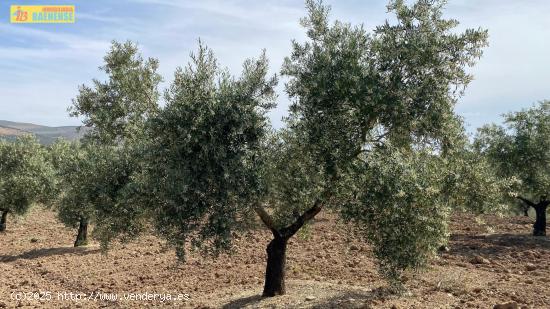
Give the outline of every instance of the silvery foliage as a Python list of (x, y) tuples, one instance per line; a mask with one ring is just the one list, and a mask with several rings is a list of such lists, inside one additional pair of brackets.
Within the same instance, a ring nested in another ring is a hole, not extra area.
[(487, 31), (468, 29), (461, 33), (454, 30), (459, 22), (442, 18), (443, 1), (420, 0), (409, 7), (402, 1), (391, 1), (387, 8), (396, 15), (397, 23), (386, 22), (369, 35), (362, 26), (354, 26), (337, 21), (331, 24), (328, 19), (329, 8), (316, 1), (306, 1), (309, 15), (301, 22), (307, 30), (308, 40), (304, 43), (293, 42), (293, 52), (285, 62), (283, 73), (290, 78), (286, 91), (295, 100), (291, 106), (291, 128), (304, 134), (307, 148), (324, 173), (325, 187), (340, 195), (334, 199), (343, 201), (341, 211), (345, 218), (357, 224), (368, 242), (373, 245), (383, 274), (396, 283), (405, 269), (415, 269), (424, 264), (444, 240), (446, 233), (446, 216), (452, 203), (448, 188), (442, 184), (449, 184), (448, 163), (459, 132), (454, 106), (472, 77), (466, 71), (482, 53), (482, 48), (487, 45)]
[(149, 134), (150, 143), (146, 157), (146, 174), (144, 178), (149, 196), (149, 203), (157, 231), (175, 246), (179, 259), (185, 259), (185, 243), (209, 253), (216, 254), (221, 250), (230, 249), (232, 234), (266, 190), (260, 178), (262, 172), (261, 151), (263, 141), (269, 130), (266, 112), (274, 106), (276, 77), (268, 77), (268, 63), (264, 52), (259, 58), (244, 61), (242, 74), (237, 77), (231, 76), (228, 71), (219, 66), (212, 51), (201, 43), (197, 53), (191, 55), (191, 61), (186, 67), (177, 69), (172, 83), (165, 94), (166, 106), (150, 121)]
[(41, 202), (48, 203), (51, 199), (54, 186), (54, 172), (52, 166), (49, 162), (46, 149), (40, 145), (36, 137), (29, 135), (23, 135), (12, 141), (0, 140), (0, 211), (7, 211), (10, 213), (18, 215), (24, 215), (34, 203)]
[(522, 195), (538, 203), (540, 196), (550, 195), (550, 147), (550, 101), (543, 101), (530, 108), (517, 112), (506, 114), (504, 118), (504, 125), (487, 125), (478, 130), (475, 142), (476, 150), (486, 158), (495, 169), (497, 177), (505, 178), (514, 178), (519, 181), (514, 187), (514, 191), (510, 196)]

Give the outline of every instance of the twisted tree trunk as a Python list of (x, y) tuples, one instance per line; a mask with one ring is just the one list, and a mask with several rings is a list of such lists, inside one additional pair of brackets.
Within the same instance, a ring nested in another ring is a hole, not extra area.
[(546, 234), (546, 212), (548, 204), (541, 202), (534, 207), (536, 212), (536, 219), (535, 223), (533, 227), (533, 235), (536, 236), (545, 236)]
[(528, 207), (534, 207), (536, 214), (536, 220), (533, 226), (533, 236), (546, 236), (546, 212), (547, 208), (550, 204), (550, 202), (546, 196), (541, 196), (539, 203), (535, 203), (521, 196), (517, 196), (517, 198), (524, 202)]
[(80, 220), (78, 232), (76, 240), (74, 244), (74, 247), (84, 246), (88, 244), (87, 238), (88, 228), (88, 219), (86, 218), (81, 218)]
[(287, 239), (276, 237), (271, 241), (267, 247), (267, 263), (265, 277), (265, 283), (263, 292), (263, 296), (271, 297), (273, 296), (285, 294), (285, 271), (286, 257)]
[(268, 245), (266, 250), (267, 254), (267, 263), (266, 267), (264, 288), (262, 296), (267, 297), (272, 297), (278, 295), (282, 295), (286, 294), (285, 283), (286, 250), (288, 241), (294, 234), (296, 234), (303, 225), (314, 218), (322, 210), (321, 201), (317, 200), (312, 207), (297, 218), (295, 222), (288, 226), (280, 229), (276, 228), (270, 215), (261, 207), (256, 207), (256, 212), (264, 223), (272, 232), (274, 238)]

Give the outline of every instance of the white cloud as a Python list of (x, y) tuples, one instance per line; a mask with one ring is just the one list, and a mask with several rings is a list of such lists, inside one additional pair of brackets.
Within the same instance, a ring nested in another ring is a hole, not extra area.
[(293, 28), (295, 24), (282, 17), (301, 16), (302, 12), (300, 3), (299, 8), (291, 6), (285, 5), (280, 1), (264, 1), (260, 2), (248, 1), (214, 1), (210, 0), (198, 1), (157, 0), (156, 0), (134, 0), (134, 2), (152, 5), (157, 5), (168, 6), (179, 10), (180, 18), (184, 19), (188, 11), (200, 11), (208, 14), (211, 18), (218, 17), (226, 18), (217, 22), (225, 22), (233, 20), (248, 22), (250, 26), (257, 25), (261, 25), (265, 29), (281, 29), (287, 27)]
[(30, 42), (36, 41), (41, 42), (41, 41), (53, 44), (61, 44), (61, 46), (71, 49), (82, 51), (92, 51), (105, 50), (105, 47), (109, 45), (109, 41), (92, 39), (85, 37), (87, 36), (69, 34), (58, 31), (49, 31), (37, 29), (29, 27), (23, 27), (19, 25), (11, 24), (0, 24), (0, 33), (11, 36), (16, 36), (20, 38), (24, 38)]

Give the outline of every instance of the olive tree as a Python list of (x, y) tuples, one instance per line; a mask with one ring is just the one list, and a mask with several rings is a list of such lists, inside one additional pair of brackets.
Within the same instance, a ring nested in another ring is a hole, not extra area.
[[(231, 231), (253, 210), (274, 235), (267, 247), (266, 279), (263, 296), (285, 294), (285, 262), (288, 240), (328, 205), (339, 206), (338, 199), (347, 195), (349, 179), (372, 176), (388, 177), (393, 170), (403, 176), (395, 184), (377, 191), (367, 186), (353, 198), (363, 201), (358, 209), (370, 207), (362, 196), (375, 197), (372, 215), (386, 210), (385, 199), (391, 202), (386, 208), (403, 211), (383, 222), (386, 232), (400, 218), (415, 220), (417, 229), (402, 230), (415, 234), (398, 241), (393, 251), (386, 251), (383, 262), (393, 259), (387, 268), (415, 268), (440, 244), (445, 229), (444, 221), (446, 210), (437, 208), (437, 190), (428, 185), (438, 180), (435, 170), (427, 175), (422, 172), (426, 163), (412, 153), (420, 146), (431, 145), (436, 156), (448, 148), (449, 130), (455, 120), (454, 105), (471, 78), (465, 71), (480, 55), (488, 37), (486, 31), (470, 29), (458, 34), (454, 29), (459, 22), (441, 19), (442, 1), (420, 1), (408, 7), (402, 1), (392, 1), (388, 8), (397, 15), (397, 25), (383, 24), (370, 35), (361, 27), (338, 22), (329, 24), (328, 8), (319, 2), (307, 1), (308, 15), (302, 22), (307, 31), (308, 41), (302, 44), (294, 42), (292, 55), (286, 59), (282, 72), (288, 78), (287, 91), (292, 99), (288, 129), (269, 139), (266, 111), (273, 106), (273, 88), (276, 79), (267, 77), (267, 59), (246, 60), (241, 77), (234, 77), (219, 67), (211, 51), (202, 46), (187, 67), (178, 69), (165, 97), (167, 104), (150, 122), (148, 158), (146, 162), (150, 202), (158, 231), (176, 247), (178, 256), (184, 257), (186, 243), (214, 254), (231, 246)], [(398, 166), (399, 156), (386, 162), (393, 165), (384, 170), (381, 155), (373, 155), (390, 146), (403, 154), (407, 166)], [(380, 251), (388, 239), (377, 233), (367, 237)], [(413, 175), (427, 178), (420, 188), (413, 187)], [(406, 189), (404, 202), (391, 198)], [(420, 196), (427, 193), (435, 200), (429, 202)], [(425, 209), (417, 212), (415, 198)], [(435, 211), (434, 219), (426, 218), (429, 211)], [(419, 248), (407, 255), (405, 250)], [(368, 179), (374, 184), (381, 179)], [(372, 222), (365, 216), (365, 224)]]
[(119, 170), (124, 167), (120, 159), (120, 154), (115, 147), (98, 144), (71, 142), (60, 140), (51, 146), (53, 161), (56, 171), (57, 186), (59, 194), (55, 206), (60, 221), (68, 227), (79, 229), (74, 243), (75, 247), (88, 245), (88, 228), (90, 223), (98, 221), (97, 217), (103, 215), (99, 210), (113, 207), (118, 201), (118, 186), (124, 186), (128, 181), (127, 170)]
[(133, 167), (125, 152), (112, 146), (97, 144), (76, 144), (69, 145), (56, 145), (58, 153), (69, 149), (71, 153), (65, 153), (65, 157), (58, 169), (58, 176), (62, 179), (60, 183), (63, 189), (57, 204), (58, 218), (68, 227), (74, 228), (79, 227), (74, 247), (88, 245), (88, 226), (92, 223), (96, 224), (94, 235), (100, 240), (104, 240), (115, 226), (111, 225), (113, 220), (131, 214), (120, 211), (119, 205), (124, 203), (122, 190), (130, 181), (129, 177)]
[(0, 231), (5, 231), (7, 226), (7, 214), (24, 215), (35, 202), (43, 202), (49, 200), (53, 187), (53, 179), (54, 175), (52, 167), (47, 158), (46, 150), (42, 147), (34, 136), (30, 135), (24, 135), (12, 141), (8, 141), (0, 140)]
[(536, 214), (536, 219), (533, 229), (533, 235), (541, 236), (546, 234), (546, 211), (550, 201), (549, 193), (550, 189), (550, 140), (550, 101), (543, 101), (532, 108), (504, 115), (504, 125), (487, 125), (479, 129), (475, 142), (478, 151), (487, 158), (496, 171), (497, 175), (503, 178), (514, 177), (520, 181), (516, 189), (515, 197), (529, 207), (534, 207)]
[(55, 169), (55, 174), (57, 197), (54, 207), (57, 212), (60, 221), (69, 227), (74, 228), (78, 227), (78, 233), (74, 245), (75, 247), (87, 245), (88, 227), (89, 218), (91, 217), (92, 208), (86, 199), (81, 198), (85, 195), (80, 189), (88, 189), (89, 183), (80, 181), (90, 174), (90, 172), (82, 169), (81, 165), (84, 163), (83, 151), (80, 143), (76, 142), (72, 143), (63, 139), (58, 139), (55, 143), (50, 146), (50, 157)]
[[(113, 40), (112, 47), (104, 58), (104, 65), (99, 68), (107, 75), (107, 81), (93, 80), (93, 86), (80, 85), (78, 94), (69, 110), (71, 116), (83, 118), (84, 125), (88, 128), (81, 146), (72, 146), (76, 152), (66, 163), (61, 171), (64, 175), (66, 191), (60, 203), (60, 216), (67, 225), (71, 226), (80, 221), (79, 235), (84, 235), (89, 221), (95, 222), (94, 234), (101, 242), (102, 247), (106, 248), (111, 240), (119, 235), (133, 237), (141, 231), (143, 219), (142, 208), (134, 207), (135, 199), (140, 197), (138, 182), (133, 179), (139, 173), (144, 140), (145, 125), (148, 119), (158, 113), (158, 102), (160, 95), (158, 88), (162, 79), (158, 72), (158, 60), (153, 58), (143, 59), (136, 44), (131, 42), (120, 43)], [(78, 236), (74, 246), (84, 242)]]
[(456, 148), (450, 155), (445, 158), (445, 194), (453, 210), (478, 214), (494, 213), (501, 214), (510, 213), (510, 208), (509, 199), (513, 194), (518, 181), (515, 177), (499, 177), (495, 172), (494, 168), (487, 158), (479, 153), (474, 145), (465, 136), (460, 146)]
[[(396, 271), (421, 265), (421, 261), (440, 244), (444, 229), (445, 209), (436, 209), (437, 203), (424, 201), (422, 194), (437, 192), (428, 185), (434, 182), (432, 172), (424, 174), (421, 159), (408, 158), (387, 159), (385, 163), (390, 164), (385, 171), (384, 163), (377, 165), (382, 156), (376, 156), (377, 149), (385, 149), (390, 145), (395, 149), (410, 153), (422, 145), (432, 145), (442, 156), (446, 151), (455, 122), (454, 105), (471, 79), (466, 70), (481, 54), (487, 38), (486, 31), (469, 29), (462, 33), (455, 32), (458, 21), (442, 19), (443, 1), (420, 1), (409, 7), (402, 1), (391, 1), (387, 8), (396, 14), (397, 24), (386, 23), (376, 28), (371, 36), (363, 28), (337, 22), (331, 25), (328, 20), (329, 9), (317, 2), (307, 1), (309, 16), (302, 21), (307, 30), (309, 40), (303, 44), (295, 43), (292, 55), (286, 60), (283, 73), (291, 78), (286, 90), (295, 101), (291, 106), (291, 116), (295, 121), (291, 128), (305, 133), (308, 147), (316, 161), (321, 165), (325, 183), (318, 196), (299, 220), (310, 220), (335, 196), (339, 183), (359, 165), (367, 180), (366, 184), (385, 184), (380, 187), (363, 186), (372, 192), (358, 192), (358, 209), (368, 211), (363, 217), (366, 226), (382, 212), (387, 214), (396, 209), (396, 213), (379, 223), (384, 227), (366, 234), (381, 259), (382, 270), (392, 278), (398, 277)], [(421, 177), (426, 177), (424, 186), (410, 188), (412, 183), (404, 179), (370, 179), (367, 175), (384, 178), (392, 172), (408, 177), (417, 174)], [(400, 225), (392, 225), (401, 218), (411, 219), (417, 229), (401, 229), (414, 234), (398, 233)], [(405, 252), (412, 247), (417, 248), (412, 257)], [(393, 250), (385, 250), (384, 246), (389, 243), (394, 244)], [(406, 166), (395, 165), (401, 159), (407, 162)], [(431, 210), (435, 219), (431, 221), (426, 216)], [(417, 211), (417, 203), (424, 203), (423, 208)], [(363, 167), (357, 160), (368, 161)], [(403, 194), (403, 201), (393, 198)], [(285, 292), (283, 288), (270, 293)], [(372, 173), (371, 168), (380, 173)]]

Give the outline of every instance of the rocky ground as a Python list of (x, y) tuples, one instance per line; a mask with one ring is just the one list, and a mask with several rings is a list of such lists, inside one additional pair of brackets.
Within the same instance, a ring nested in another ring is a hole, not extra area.
[[(409, 290), (405, 296), (397, 297), (387, 294), (384, 281), (378, 276), (370, 249), (330, 215), (321, 215), (308, 233), (291, 241), (288, 254), (287, 295), (265, 299), (260, 297), (265, 263), (265, 247), (269, 240), (269, 233), (261, 228), (238, 236), (233, 254), (213, 259), (191, 254), (186, 264), (178, 264), (172, 251), (165, 248), (163, 242), (152, 236), (124, 245), (116, 245), (104, 256), (96, 243), (84, 248), (72, 248), (76, 231), (62, 227), (51, 212), (37, 208), (26, 217), (8, 223), (8, 231), (0, 235), (0, 308), (22, 307), (27, 308), (169, 307), (198, 308), (491, 308), (496, 304), (510, 303), (511, 308), (550, 308), (550, 238), (529, 236), (533, 218), (459, 215), (453, 217), (449, 250), (441, 253), (426, 271), (410, 276), (406, 284)], [(176, 300), (163, 300), (167, 293)]]

